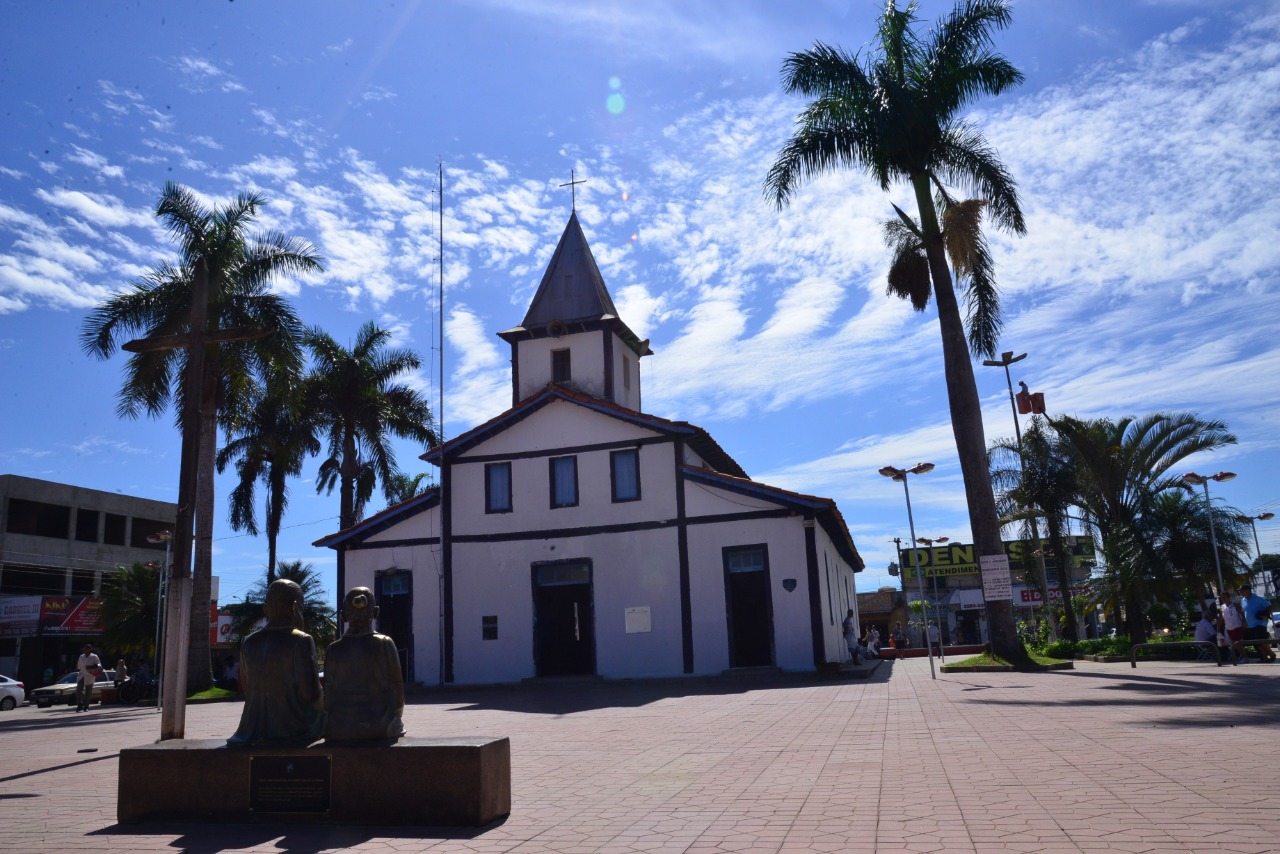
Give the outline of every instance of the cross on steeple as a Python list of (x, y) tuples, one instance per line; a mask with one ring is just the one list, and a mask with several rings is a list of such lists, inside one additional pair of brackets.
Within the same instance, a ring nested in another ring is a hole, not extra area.
[(575, 180), (575, 173), (573, 169), (571, 169), (571, 181), (559, 185), (561, 188), (567, 186), (571, 187), (571, 211), (576, 212), (576, 185), (585, 183), (585, 179), (581, 180)]

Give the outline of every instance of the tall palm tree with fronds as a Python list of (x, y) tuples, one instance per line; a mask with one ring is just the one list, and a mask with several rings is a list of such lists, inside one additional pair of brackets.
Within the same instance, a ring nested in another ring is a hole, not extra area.
[[(379, 481), (388, 500), (394, 493), (398, 471), (391, 439), (397, 437), (421, 442), (428, 448), (436, 442), (431, 411), (424, 395), (396, 379), (420, 367), (421, 359), (409, 349), (389, 347), (390, 333), (370, 321), (361, 327), (350, 350), (317, 328), (306, 337), (314, 360), (308, 382), (308, 409), (326, 440), (329, 455), (320, 468), (316, 491), (331, 491), (337, 484), (340, 492), (340, 529), (349, 528), (359, 520), (366, 501)], [(345, 578), (339, 563), (339, 596), (344, 593)]]
[[(224, 206), (209, 208), (185, 186), (167, 183), (155, 211), (180, 249), (178, 263), (163, 262), (124, 291), (109, 298), (87, 316), (80, 339), (84, 351), (100, 358), (110, 358), (121, 344), (138, 335), (151, 338), (189, 333), (192, 289), (196, 267), (204, 263), (208, 273), (208, 324), (210, 329), (266, 328), (275, 332), (266, 338), (207, 346), (199, 397), (201, 401), (195, 511), (196, 543), (191, 597), (198, 615), (211, 593), (215, 458), (219, 407), (235, 407), (253, 378), (272, 371), (301, 372), (301, 325), (288, 301), (267, 288), (277, 276), (315, 272), (323, 268), (314, 247), (305, 240), (270, 231), (249, 235), (265, 199), (257, 193), (241, 194)], [(116, 413), (122, 417), (159, 416), (172, 404), (178, 424), (182, 424), (187, 353), (186, 349), (139, 352), (128, 359)], [(207, 626), (201, 618), (191, 622), (187, 677), (189, 690), (200, 691), (212, 684)]]
[(248, 402), (245, 413), (234, 421), (227, 444), (218, 452), (216, 462), (219, 473), (234, 460), (238, 482), (229, 497), (230, 522), (233, 528), (258, 536), (256, 485), (260, 482), (265, 487), (264, 506), (264, 526), (268, 544), (267, 583), (275, 578), (277, 543), (289, 497), (288, 479), (301, 475), (305, 459), (320, 452), (321, 446), (315, 435), (315, 426), (306, 409), (304, 397), (304, 384), (295, 376), (273, 373), (259, 392)]
[[(1022, 436), (1021, 444), (1013, 440), (1001, 440), (994, 443), (991, 450), (993, 484), (1006, 508), (1001, 514), (1002, 518), (1043, 519), (1046, 526), (1049, 550), (1058, 568), (1058, 578), (1063, 600), (1067, 640), (1078, 640), (1078, 629), (1070, 575), (1072, 557), (1066, 543), (1070, 512), (1077, 500), (1080, 489), (1080, 478), (1075, 455), (1047, 420), (1038, 416), (1033, 418)], [(1048, 579), (1041, 579), (1046, 587)]]
[(1083, 420), (1070, 417), (1053, 418), (1051, 424), (1064, 439), (1078, 462), (1081, 484), (1078, 504), (1101, 539), (1107, 572), (1103, 589), (1124, 602), (1126, 630), (1134, 644), (1145, 640), (1143, 612), (1150, 590), (1147, 580), (1152, 573), (1154, 550), (1149, 531), (1144, 528), (1144, 517), (1149, 518), (1160, 493), (1189, 488), (1170, 470), (1191, 455), (1235, 444), (1237, 440), (1222, 421), (1201, 419), (1193, 413), (1181, 412), (1112, 419)]
[[(1203, 593), (1216, 585), (1217, 565), (1221, 566), (1230, 588), (1245, 580), (1237, 572), (1249, 550), (1248, 530), (1238, 519), (1240, 512), (1235, 508), (1224, 506), (1207, 507), (1201, 496), (1194, 491), (1172, 489), (1156, 495), (1141, 522), (1152, 551), (1147, 560), (1150, 572), (1147, 582), (1152, 594), (1171, 600), (1189, 594), (1198, 601)], [(1214, 562), (1213, 543), (1216, 539), (1219, 563)], [(1212, 514), (1213, 532), (1209, 529)]]
[[(999, 227), (1019, 235), (1026, 230), (1013, 179), (977, 127), (960, 116), (961, 110), (979, 95), (998, 95), (1021, 83), (1024, 76), (1003, 57), (991, 51), (993, 32), (1007, 27), (1012, 19), (1006, 0), (970, 0), (959, 5), (923, 37), (914, 31), (916, 4), (900, 9), (890, 0), (880, 16), (876, 48), (866, 60), (819, 42), (811, 50), (790, 55), (783, 65), (783, 89), (812, 98), (797, 120), (796, 131), (780, 152), (765, 181), (765, 194), (781, 207), (789, 203), (804, 180), (833, 169), (856, 168), (871, 174), (887, 192), (895, 181), (908, 181), (915, 197), (918, 217), (914, 220), (899, 210), (901, 221), (917, 232), (938, 312), (950, 411), (975, 543), (981, 555), (1003, 555), (999, 523), (987, 464), (986, 443), (971, 358), (933, 193), (957, 185), (984, 204), (990, 219)], [(990, 607), (988, 615), (993, 651), (1006, 659), (1025, 661), (1027, 656), (1017, 635), (1011, 607)], [(994, 352), (999, 306), (977, 302), (978, 352)]]

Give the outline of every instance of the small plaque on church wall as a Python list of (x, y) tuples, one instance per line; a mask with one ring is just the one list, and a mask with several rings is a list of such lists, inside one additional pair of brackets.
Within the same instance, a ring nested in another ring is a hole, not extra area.
[(250, 811), (257, 813), (327, 813), (330, 808), (331, 780), (331, 757), (326, 755), (311, 756), (254, 756), (250, 758)]
[(649, 606), (633, 607), (624, 609), (625, 633), (646, 633), (651, 632), (651, 615)]

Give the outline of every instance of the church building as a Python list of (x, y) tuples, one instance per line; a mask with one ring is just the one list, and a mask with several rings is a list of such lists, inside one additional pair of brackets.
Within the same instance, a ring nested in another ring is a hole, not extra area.
[(337, 550), (339, 595), (353, 585), (373, 588), (381, 608), (378, 630), (397, 641), (406, 680), (424, 683), (502, 683), (537, 677), (580, 675), (625, 678), (718, 674), (729, 669), (769, 667), (799, 672), (848, 658), (841, 627), (847, 609), (856, 608), (855, 574), (864, 566), (835, 501), (756, 483), (705, 429), (643, 412), (639, 362), (653, 351), (620, 319), (574, 212), (521, 324), (498, 334), (511, 347), (512, 407), (423, 456), (440, 469), (439, 486), (315, 543)]

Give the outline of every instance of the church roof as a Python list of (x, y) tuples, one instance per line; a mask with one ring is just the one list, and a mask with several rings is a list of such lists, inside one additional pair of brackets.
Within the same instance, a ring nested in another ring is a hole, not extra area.
[(547, 267), (540, 284), (521, 324), (517, 327), (497, 333), (506, 340), (527, 337), (544, 337), (553, 323), (557, 325), (550, 335), (597, 325), (606, 325), (616, 330), (621, 338), (640, 355), (650, 355), (647, 341), (642, 342), (620, 319), (574, 210)]
[(799, 511), (813, 514), (827, 533), (836, 549), (857, 573), (866, 566), (858, 553), (846, 523), (834, 500), (786, 490), (742, 477), (738, 477), (721, 472), (714, 472), (685, 464), (682, 469), (686, 477), (739, 494), (779, 503)]
[(572, 403), (652, 430), (661, 434), (681, 436), (691, 449), (715, 469), (736, 477), (747, 478), (746, 472), (703, 428), (680, 421), (674, 421), (639, 412), (597, 397), (554, 384), (549, 384), (507, 411), (423, 454), (420, 459), (438, 464), (444, 454), (457, 455), (508, 429), (547, 405), (558, 400)]
[(313, 546), (335, 548), (340, 545), (351, 542), (360, 543), (405, 519), (437, 506), (440, 501), (440, 489), (438, 485), (430, 488), (418, 495), (388, 507), (374, 515), (348, 528), (326, 536), (312, 543)]

